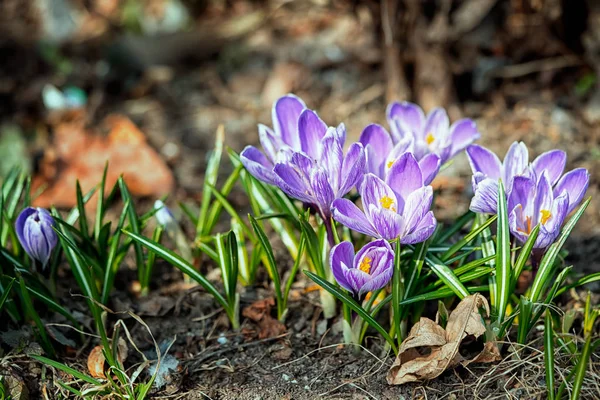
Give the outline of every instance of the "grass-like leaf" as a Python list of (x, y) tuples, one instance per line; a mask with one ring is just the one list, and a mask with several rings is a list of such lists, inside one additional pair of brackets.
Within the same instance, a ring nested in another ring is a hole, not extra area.
[(511, 248), (507, 204), (506, 196), (503, 183), (499, 179), (498, 186), (498, 214), (495, 267), (496, 273), (496, 293), (494, 306), (497, 314), (497, 323), (499, 327), (504, 320), (512, 289), (511, 285), (512, 281)]
[(197, 219), (198, 223), (196, 227), (196, 238), (200, 237), (205, 230), (204, 225), (207, 221), (208, 212), (210, 207), (211, 191), (207, 185), (213, 186), (217, 183), (219, 168), (221, 160), (223, 149), (225, 133), (223, 124), (218, 126), (216, 133), (215, 146), (213, 150), (210, 154), (205, 173), (204, 185), (201, 202), (199, 215)]
[(97, 386), (102, 386), (103, 384), (102, 382), (82, 373), (75, 369), (63, 364), (48, 358), (41, 356), (31, 354), (30, 357), (40, 362), (57, 369), (62, 371), (76, 378), (84, 381), (90, 384)]
[[(118, 180), (119, 187), (121, 192), (122, 199), (127, 205), (129, 225), (132, 232), (139, 235), (141, 228), (140, 222), (135, 208), (133, 199), (130, 194), (129, 190), (122, 176), (120, 176)], [(144, 264), (144, 258), (142, 249), (140, 243), (133, 243), (134, 250), (136, 263), (136, 268), (143, 268)]]
[(448, 266), (436, 257), (431, 254), (425, 257), (427, 264), (434, 272), (444, 283), (450, 289), (461, 299), (469, 295), (468, 291), (465, 287), (460, 281), (460, 280)]
[(387, 331), (366, 311), (353, 299), (344, 291), (337, 286), (309, 271), (304, 270), (304, 273), (312, 280), (336, 298), (348, 306), (362, 318), (365, 322), (376, 330), (377, 330), (388, 343), (397, 355), (398, 349), (394, 341)]
[(398, 347), (399, 348), (402, 342), (403, 338), (401, 324), (402, 323), (400, 302), (404, 297), (404, 283), (403, 272), (401, 266), (401, 250), (400, 237), (396, 241), (395, 248), (394, 267), (392, 282), (392, 298), (393, 320), (395, 327), (397, 337)]
[(545, 317), (544, 342), (544, 354), (545, 374), (548, 400), (555, 400), (554, 379), (554, 368), (555, 364), (554, 359), (554, 333), (552, 316), (550, 309), (547, 309)]
[(462, 249), (474, 240), (488, 227), (496, 220), (497, 216), (492, 216), (486, 220), (483, 224), (479, 225), (474, 225), (473, 229), (466, 235), (456, 243), (449, 248), (444, 254), (440, 256), (440, 259), (445, 262), (453, 255)]
[(1, 296), (0, 297), (0, 313), (1, 313), (5, 303), (7, 300), (9, 295), (10, 295), (12, 287), (14, 283), (14, 278), (12, 278), (5, 288), (4, 288)]
[(149, 250), (154, 252), (161, 258), (180, 270), (198, 283), (213, 296), (218, 303), (227, 310), (230, 306), (224, 296), (201, 274), (190, 264), (184, 259), (172, 251), (155, 242), (150, 239), (138, 234), (132, 232), (124, 231), (122, 231), (136, 242), (145, 247)]
[(255, 218), (250, 215), (247, 215), (250, 221), (253, 229), (266, 257), (265, 267), (273, 283), (277, 301), (278, 319), (281, 319), (284, 315), (284, 305), (283, 294), (281, 288), (281, 280), (271, 245), (264, 231), (258, 223)]
[(319, 239), (317, 235), (304, 214), (300, 214), (299, 218), (301, 229), (302, 234), (305, 235), (306, 241), (307, 251), (310, 259), (317, 274), (322, 278), (326, 278), (322, 255), (321, 252), (321, 247)]

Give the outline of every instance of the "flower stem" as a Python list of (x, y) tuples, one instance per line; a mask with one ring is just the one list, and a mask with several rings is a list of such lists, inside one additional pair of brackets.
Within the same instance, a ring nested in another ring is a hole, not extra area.
[(322, 219), (324, 223), (326, 230), (328, 242), (331, 248), (335, 245), (335, 236), (333, 230), (333, 228), (330, 217), (322, 216)]

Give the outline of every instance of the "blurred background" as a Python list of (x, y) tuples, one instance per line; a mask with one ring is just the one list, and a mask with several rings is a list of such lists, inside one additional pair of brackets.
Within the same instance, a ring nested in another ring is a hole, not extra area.
[[(225, 126), (227, 144), (237, 150), (258, 142), (256, 123), (269, 124), (272, 102), (284, 93), (295, 92), (329, 124), (345, 123), (351, 140), (356, 140), (364, 127), (372, 121), (386, 126), (385, 107), (392, 100), (416, 101), (427, 110), (439, 105), (447, 108), (452, 121), (462, 117), (475, 118), (482, 136), (480, 143), (503, 155), (514, 140), (524, 140), (534, 155), (556, 147), (568, 152), (568, 167), (580, 166), (588, 168), (593, 176), (588, 194), (595, 197), (578, 229), (573, 257), (584, 259), (591, 270), (599, 269), (600, 200), (598, 184), (600, 172), (600, 2), (593, 0), (305, 0), (299, 1), (227, 0), (1, 0), (0, 13), (0, 174), (17, 164), (32, 173), (37, 205), (69, 207), (75, 204), (75, 180), (80, 179), (84, 193), (99, 182), (106, 159), (110, 162), (109, 181), (123, 172), (135, 196), (149, 200), (172, 193), (171, 200), (199, 199), (206, 159), (219, 123)], [(471, 194), (470, 171), (464, 155), (434, 182), (441, 194), (436, 204), (438, 218), (450, 218), (467, 210)], [(232, 200), (243, 209), (245, 199)]]

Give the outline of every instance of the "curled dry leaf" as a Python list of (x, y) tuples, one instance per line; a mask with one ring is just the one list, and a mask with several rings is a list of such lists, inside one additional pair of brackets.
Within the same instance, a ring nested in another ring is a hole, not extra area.
[[(448, 317), (448, 322), (445, 330), (433, 321), (422, 317), (419, 322), (413, 326), (408, 336), (400, 346), (399, 353), (393, 365), (388, 372), (387, 379), (389, 384), (400, 385), (405, 383), (432, 379), (438, 376), (448, 369), (460, 364), (465, 366), (473, 362), (493, 362), (500, 359), (500, 354), (495, 341), (486, 340), (486, 326), (481, 311), (485, 317), (489, 317), (489, 306), (486, 299), (478, 293), (464, 298)], [(485, 341), (481, 348), (481, 338)]]
[[(93, 348), (88, 357), (87, 363), (88, 369), (92, 377), (97, 378), (106, 378), (104, 370), (106, 360), (103, 351), (103, 347), (100, 345), (98, 345)], [(127, 357), (128, 353), (128, 347), (126, 341), (119, 337), (118, 346), (118, 357), (120, 363), (124, 363)]]
[(94, 347), (90, 353), (87, 360), (87, 366), (91, 376), (94, 378), (100, 378), (104, 379), (105, 377), (104, 369), (105, 359), (102, 346), (98, 345), (98, 346)]

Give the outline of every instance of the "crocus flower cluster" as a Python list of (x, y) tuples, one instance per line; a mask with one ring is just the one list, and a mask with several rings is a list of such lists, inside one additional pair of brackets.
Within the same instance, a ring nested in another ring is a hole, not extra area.
[(342, 123), (337, 127), (328, 127), (313, 110), (307, 109), (303, 101), (291, 94), (278, 99), (272, 109), (273, 129), (259, 124), (259, 138), (266, 155), (252, 146), (247, 146), (241, 153), (242, 163), (251, 174), (261, 181), (277, 186), (290, 196), (317, 208), (324, 220), (328, 221), (331, 215), (330, 209), (333, 201), (343, 196), (356, 186), (364, 173), (365, 158), (363, 146), (359, 143), (351, 144), (345, 157), (343, 151), (347, 131)]
[[(330, 257), (332, 269), (340, 285), (357, 295), (383, 287), (392, 276), (393, 253), (388, 242), (399, 239), (402, 244), (419, 243), (429, 238), (435, 229), (437, 222), (431, 210), (433, 191), (429, 185), (440, 170), (440, 166), (460, 152), (480, 136), (473, 121), (466, 119), (450, 124), (446, 112), (440, 108), (434, 110), (426, 117), (422, 109), (415, 104), (404, 102), (391, 104), (386, 112), (392, 134), (380, 125), (372, 124), (364, 129), (358, 142), (350, 145), (345, 156), (343, 151), (346, 135), (345, 126), (329, 127), (295, 95), (286, 95), (275, 102), (272, 112), (273, 129), (259, 124), (259, 137), (264, 153), (249, 145), (241, 152), (241, 160), (248, 171), (259, 180), (277, 186), (290, 196), (316, 208), (327, 224), (330, 217), (354, 230), (378, 239), (362, 248), (355, 257), (352, 243), (345, 242), (333, 248)], [(362, 198), (362, 210), (343, 196), (356, 186)]]
[(474, 212), (497, 213), (498, 180), (501, 179), (505, 187), (509, 216), (509, 224), (512, 235), (522, 242), (526, 241), (533, 228), (539, 224), (540, 228), (538, 236), (534, 245), (534, 249), (545, 249), (556, 240), (566, 216), (577, 207), (583, 198), (589, 184), (589, 172), (583, 168), (577, 168), (563, 175), (566, 162), (566, 154), (558, 149), (541, 154), (530, 164), (528, 150), (523, 142), (515, 142), (511, 146), (502, 163), (493, 152), (478, 145), (472, 145), (467, 148), (467, 153), (473, 173), (472, 181), (474, 193), (470, 208)]
[(43, 268), (47, 265), (53, 249), (56, 245), (58, 241), (58, 237), (53, 228), (54, 224), (54, 220), (47, 210), (40, 208), (27, 207), (18, 216), (15, 224), (15, 228), (18, 239), (24, 250), (32, 259), (41, 263)]

